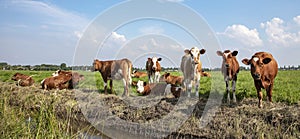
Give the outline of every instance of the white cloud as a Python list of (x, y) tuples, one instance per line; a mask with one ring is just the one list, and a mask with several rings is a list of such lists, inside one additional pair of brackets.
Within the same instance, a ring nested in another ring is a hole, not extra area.
[(300, 24), (300, 15), (295, 17), (293, 19), (299, 26)]
[(113, 41), (121, 42), (122, 43), (126, 42), (126, 39), (124, 35), (119, 34), (116, 32), (112, 32), (111, 37)]
[(260, 39), (258, 31), (256, 29), (252, 29), (252, 30), (243, 25), (239, 25), (233, 24), (235, 25), (229, 26), (227, 27), (224, 33), (218, 33), (216, 34), (223, 35), (224, 35), (237, 41), (247, 46), (251, 46), (252, 47), (257, 46), (261, 46), (263, 45), (263, 41)]
[[(265, 32), (268, 38), (268, 40), (272, 45), (279, 46), (284, 46), (286, 47), (294, 45), (300, 42), (300, 32), (299, 30), (295, 32), (289, 31), (292, 27), (293, 28), (291, 24), (289, 24), (285, 23), (282, 19), (278, 18), (273, 18), (272, 20), (268, 21), (265, 23), (261, 23), (261, 27), (265, 29)], [(294, 20), (297, 24), (299, 20), (300, 21), (299, 16), (298, 16), (294, 18)]]

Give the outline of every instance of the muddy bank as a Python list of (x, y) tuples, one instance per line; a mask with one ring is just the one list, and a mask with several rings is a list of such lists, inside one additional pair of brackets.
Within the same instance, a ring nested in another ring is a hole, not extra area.
[[(171, 96), (163, 97), (161, 96), (149, 98), (141, 98), (133, 104), (129, 104), (137, 99), (125, 98), (113, 95), (105, 95), (82, 90), (78, 92), (74, 90), (59, 90), (45, 91), (41, 90), (39, 86), (25, 87), (18, 87), (13, 84), (7, 83), (1, 83), (1, 97), (6, 97), (12, 107), (19, 107), (30, 113), (39, 112), (42, 106), (46, 106), (53, 109), (57, 117), (62, 120), (71, 119), (72, 130), (79, 130), (90, 123), (103, 133), (115, 133), (114, 137), (121, 137), (126, 134), (134, 138), (155, 137), (161, 137), (162, 134), (166, 138), (197, 138), (201, 137), (208, 138), (300, 138), (300, 104), (288, 105), (284, 103), (274, 103), (271, 105), (264, 101), (264, 107), (260, 109), (257, 106), (257, 99), (251, 98), (245, 98), (236, 104), (232, 105), (223, 104), (219, 107), (215, 107), (217, 111), (212, 120), (204, 127), (200, 127), (201, 118), (207, 102), (207, 98), (201, 98), (193, 105), (193, 101), (181, 100)], [(95, 129), (92, 134), (99, 134)], [(186, 105), (179, 105), (183, 103)]]

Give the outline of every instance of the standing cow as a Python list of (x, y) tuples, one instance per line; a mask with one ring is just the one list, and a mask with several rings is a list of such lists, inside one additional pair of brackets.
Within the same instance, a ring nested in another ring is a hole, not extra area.
[(180, 65), (181, 70), (183, 73), (184, 78), (183, 82), (184, 90), (188, 92), (188, 97), (190, 97), (190, 93), (192, 90), (192, 84), (194, 80), (195, 86), (195, 90), (196, 96), (199, 96), (199, 88), (200, 80), (202, 69), (202, 64), (200, 60), (200, 54), (204, 54), (206, 50), (204, 49), (199, 50), (197, 47), (194, 47), (189, 50), (188, 49), (184, 50), (185, 54), (182, 58), (181, 61), (181, 67)]
[(233, 101), (235, 104), (236, 100), (236, 94), (235, 96), (236, 86), (237, 76), (239, 72), (239, 64), (236, 58), (236, 56), (238, 53), (238, 51), (234, 51), (232, 52), (229, 50), (225, 50), (224, 52), (218, 51), (217, 50), (217, 55), (220, 56), (222, 56), (223, 60), (221, 70), (223, 71), (221, 71), (224, 76), (224, 79), (226, 84), (227, 102), (230, 103), (230, 91), (229, 82), (232, 81), (232, 85)]
[(160, 74), (161, 68), (161, 66), (159, 62), (160, 60), (161, 62), (162, 58), (158, 58), (154, 56), (155, 57), (149, 58), (147, 59), (146, 66), (147, 73), (148, 75), (149, 83), (158, 83), (159, 81)]
[(100, 61), (96, 59), (93, 63), (93, 67), (92, 71), (99, 71), (103, 79), (104, 83), (104, 91), (106, 95), (107, 93), (107, 81), (110, 80), (110, 88), (112, 93), (113, 91), (113, 80), (123, 80), (124, 87), (124, 91), (123, 96), (125, 95), (129, 96), (129, 88), (132, 81), (131, 76), (132, 65), (131, 61), (125, 58), (125, 59), (118, 60)]
[(273, 57), (272, 54), (265, 52), (258, 52), (254, 54), (251, 59), (248, 59), (246, 58), (241, 61), (246, 65), (251, 65), (251, 74), (254, 80), (254, 82), (257, 92), (259, 101), (258, 106), (260, 109), (262, 106), (262, 99), (263, 95), (261, 91), (261, 88), (266, 89), (267, 94), (269, 102), (272, 102), (272, 90), (274, 85), (274, 81), (278, 71), (278, 65), (276, 61)]

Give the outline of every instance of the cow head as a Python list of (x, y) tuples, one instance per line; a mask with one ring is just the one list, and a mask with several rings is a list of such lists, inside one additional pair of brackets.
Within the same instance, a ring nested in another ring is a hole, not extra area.
[(217, 55), (220, 56), (222, 56), (223, 60), (223, 64), (222, 64), (226, 69), (230, 69), (233, 64), (232, 64), (234, 60), (234, 58), (238, 53), (238, 51), (234, 51), (232, 52), (229, 50), (225, 50), (224, 52), (218, 51), (217, 50)]
[(268, 57), (263, 57), (260, 55), (255, 55), (250, 59), (246, 59), (248, 58), (243, 59), (242, 62), (243, 63), (246, 65), (251, 65), (251, 74), (253, 78), (253, 79), (258, 80), (260, 80), (261, 79), (262, 71), (264, 67), (264, 65), (265, 65), (271, 62), (272, 60), (272, 58)]
[(198, 61), (196, 62), (200, 61), (200, 54), (203, 54), (207, 51), (204, 49), (199, 50), (197, 47), (192, 47), (190, 51), (191, 56), (193, 57), (194, 61)]
[(146, 63), (146, 69), (149, 70), (156, 71), (161, 69), (161, 67), (159, 61), (163, 60), (161, 59), (163, 58), (151, 57), (153, 58), (148, 58), (148, 59)]
[(99, 71), (101, 66), (101, 62), (97, 59), (95, 59), (93, 63), (93, 67), (91, 69), (92, 73), (94, 71)]
[(168, 78), (170, 75), (170, 73), (166, 72), (160, 77), (160, 81), (164, 82), (168, 80)]
[(19, 80), (20, 73), (16, 73), (11, 77), (11, 81), (12, 80), (16, 81)]
[(146, 86), (146, 82), (144, 82), (140, 80), (137, 82), (137, 92), (141, 94), (143, 94), (144, 90), (144, 86)]

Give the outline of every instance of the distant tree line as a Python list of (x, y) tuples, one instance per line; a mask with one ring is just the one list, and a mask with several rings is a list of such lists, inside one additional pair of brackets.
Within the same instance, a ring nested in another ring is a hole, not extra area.
[[(59, 65), (48, 64), (34, 65), (9, 65), (8, 63), (4, 62), (0, 62), (0, 70), (25, 70), (44, 71), (55, 71), (60, 69), (63, 70), (76, 70), (89, 71), (93, 68), (92, 67), (91, 65), (75, 66), (67, 66), (67, 64), (66, 63), (62, 63)], [(300, 70), (300, 65), (296, 66), (284, 66), (279, 68), (279, 70)], [(165, 71), (178, 71), (181, 70), (177, 67), (162, 67), (162, 70)], [(208, 68), (203, 68), (204, 71), (219, 71), (222, 69), (218, 68), (212, 68), (214, 69)], [(241, 70), (250, 70), (250, 67), (245, 67), (241, 66), (240, 69)], [(133, 67), (133, 70), (145, 70), (145, 68), (139, 68)]]

